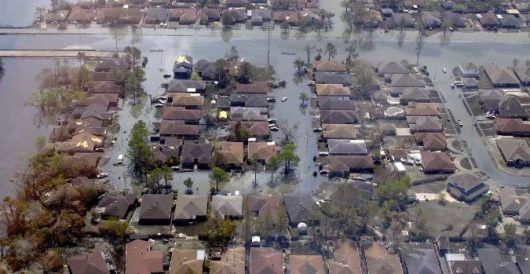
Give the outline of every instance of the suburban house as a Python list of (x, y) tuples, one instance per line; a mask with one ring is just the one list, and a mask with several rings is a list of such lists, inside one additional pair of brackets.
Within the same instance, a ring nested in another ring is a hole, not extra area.
[(442, 271), (439, 265), (438, 256), (436, 252), (433, 248), (413, 248), (412, 252), (404, 252), (403, 257), (403, 262), (408, 274), (422, 274), (426, 273), (435, 274), (442, 274)]
[(439, 118), (428, 116), (407, 116), (406, 118), (410, 128), (410, 132), (412, 133), (423, 132), (441, 132), (443, 131), (443, 127), (441, 123)]
[(479, 102), (481, 105), (483, 110), (486, 111), (491, 111), (498, 112), (500, 102), (505, 96), (504, 92), (500, 90), (479, 90)]
[(266, 107), (268, 106), (267, 95), (265, 94), (232, 94), (230, 97), (231, 106), (236, 107)]
[(78, 7), (73, 7), (70, 12), (68, 16), (67, 21), (68, 23), (77, 24), (85, 24), (83, 25), (89, 24), (92, 22), (95, 16), (95, 13), (91, 10), (86, 9)]
[(498, 88), (511, 88), (511, 87), (515, 88), (520, 86), (519, 79), (515, 75), (513, 71), (503, 67), (500, 67), (494, 64), (484, 66), (484, 70), (493, 87)]
[(315, 82), (318, 84), (341, 84), (348, 87), (352, 85), (351, 79), (349, 74), (345, 72), (315, 72), (314, 75)]
[(128, 193), (124, 195), (119, 194), (115, 193), (107, 193), (100, 201), (96, 209), (96, 212), (100, 212), (102, 217), (105, 218), (115, 217), (119, 219), (125, 219), (130, 210), (134, 207), (137, 201), (136, 194), (132, 193)]
[(212, 150), (212, 145), (204, 143), (184, 143), (182, 149), (181, 158), (181, 162), (182, 166), (188, 168), (193, 168), (196, 164), (200, 168), (209, 168), (211, 158)]
[(321, 110), (320, 117), (322, 124), (354, 124), (358, 122), (357, 112), (353, 110)]
[(271, 87), (270, 87), (266, 81), (257, 81), (250, 84), (239, 84), (241, 83), (236, 84), (235, 92), (238, 94), (266, 94), (272, 91)]
[(391, 76), (395, 74), (407, 74), (411, 71), (408, 69), (400, 63), (391, 61), (393, 62), (383, 63), (382, 63), (375, 67), (375, 71), (379, 76), (387, 78), (386, 76)]
[(502, 98), (499, 102), (498, 109), (498, 117), (505, 118), (518, 118), (526, 120), (529, 119), (530, 116), (528, 112), (521, 104), (519, 97), (511, 95), (507, 95)]
[(317, 103), (320, 110), (354, 110), (355, 106), (354, 101), (349, 98), (340, 97), (328, 96), (318, 96), (318, 98)]
[(366, 144), (364, 140), (359, 140), (337, 139), (331, 139), (327, 140), (327, 144), (330, 155), (368, 155), (368, 150)]
[(200, 130), (199, 125), (193, 124), (186, 124), (184, 120), (162, 120), (160, 124), (159, 131), (160, 136), (167, 137), (175, 137), (190, 140), (194, 140), (198, 139), (200, 134)]
[(343, 177), (347, 175), (352, 172), (360, 172), (373, 171), (374, 166), (372, 157), (369, 155), (364, 155), (340, 156), (334, 155), (329, 157), (329, 177)]
[(215, 62), (212, 62), (202, 59), (197, 62), (197, 63), (195, 67), (195, 70), (203, 80), (212, 81), (218, 81), (219, 79), (219, 70)]
[(193, 60), (191, 56), (185, 55), (181, 55), (176, 58), (176, 59), (174, 63), (173, 71), (175, 80), (176, 79), (190, 79), (193, 72)]
[(230, 110), (230, 120), (237, 121), (267, 121), (268, 117), (267, 115), (268, 111), (267, 108), (259, 107), (231, 107)]
[(323, 274), (327, 273), (325, 269), (324, 259), (323, 261), (322, 255), (289, 255), (289, 272), (294, 274), (303, 273)]
[(272, 195), (252, 195), (248, 197), (249, 209), (252, 214), (259, 217), (267, 218), (271, 223), (276, 224), (278, 218), (276, 218), (282, 204), (281, 197)]
[(485, 184), (485, 178), (477, 174), (469, 172), (463, 172), (465, 173), (460, 173), (449, 176), (447, 180), (447, 192), (451, 194), (455, 198), (462, 201), (466, 202), (470, 202), (474, 201), (479, 198), (489, 190), (489, 186)]
[(198, 12), (196, 8), (188, 7), (180, 7), (182, 8), (177, 8), (171, 9), (170, 15), (169, 18), (170, 21), (176, 21), (180, 23), (178, 24), (184, 25), (188, 25), (193, 24), (197, 21), (198, 15), (197, 17), (197, 12)]
[[(229, 167), (234, 168), (241, 168), (244, 162), (245, 155), (244, 146), (243, 142), (228, 142), (224, 141), (220, 142), (217, 151), (222, 157), (222, 162)], [(250, 160), (250, 155), (249, 158)]]
[(230, 219), (237, 219), (242, 218), (243, 214), (243, 196), (239, 195), (213, 195), (212, 198), (211, 206), (214, 213), (219, 215), (220, 217)]
[(519, 270), (516, 264), (507, 256), (503, 256), (501, 250), (496, 247), (487, 247), (483, 248), (479, 248), (477, 251), (478, 256), (483, 268), (485, 274), (496, 274), (500, 273), (511, 274), (520, 274)]
[(530, 200), (530, 194), (527, 189), (519, 188), (506, 187), (500, 189), (499, 195), (501, 206), (502, 213), (506, 215), (517, 216), (523, 207), (527, 205)]
[(200, 80), (178, 79), (174, 80), (171, 80), (168, 84), (166, 91), (168, 93), (204, 93), (206, 89), (206, 82)]
[(435, 16), (431, 13), (427, 11), (422, 11), (421, 14), (421, 19), (423, 22), (423, 27), (429, 29), (434, 29), (439, 28), (442, 26), (442, 22), (439, 18)]
[(491, 12), (484, 13), (477, 16), (480, 23), (484, 28), (498, 28), (500, 25), (500, 23), (495, 13), (490, 11)]
[(170, 10), (164, 8), (154, 7), (148, 9), (146, 14), (144, 18), (144, 23), (147, 24), (158, 24), (165, 23), (168, 19), (170, 14)]
[(125, 274), (141, 274), (164, 273), (163, 264), (163, 255), (162, 251), (158, 250), (151, 250), (150, 242), (141, 240), (134, 240), (134, 241), (127, 243), (125, 253)]
[[(166, 164), (170, 163), (174, 164), (178, 163), (180, 158), (180, 154), (182, 143), (182, 139), (171, 138), (164, 139), (164, 143), (170, 143), (172, 144), (155, 144), (151, 146), (151, 150), (153, 154), (153, 158), (157, 164)], [(171, 140), (170, 142), (167, 140)]]
[(256, 160), (257, 160), (262, 163), (267, 163), (271, 156), (275, 154), (276, 152), (276, 144), (273, 142), (250, 142), (248, 145), (248, 158), (251, 159), (256, 156)]
[(284, 274), (284, 261), (283, 257), (282, 252), (276, 250), (270, 247), (252, 247), (250, 252), (249, 267), (250, 273), (255, 274)]
[(196, 273), (203, 273), (203, 266), (205, 258), (205, 250), (188, 249), (172, 248), (171, 255), (171, 259), (168, 274)]
[(349, 99), (351, 95), (351, 92), (349, 88), (341, 84), (317, 84), (315, 85), (316, 89), (316, 93), (320, 99), (321, 96), (333, 96), (344, 97), (345, 99)]
[(170, 103), (171, 101), (173, 106), (179, 107), (183, 107), (187, 109), (200, 109), (204, 104), (204, 97), (199, 94), (195, 93), (169, 93), (168, 96), (169, 96), (168, 100)]
[(118, 106), (119, 98), (119, 94), (113, 93), (98, 93), (91, 95), (88, 99), (88, 105), (96, 104), (100, 104), (104, 106), (107, 106), (107, 109)]
[(199, 20), (201, 25), (206, 25), (210, 23), (220, 21), (221, 15), (221, 8), (219, 7), (214, 7), (210, 8), (206, 8), (200, 9), (198, 14)]
[(497, 146), (503, 158), (508, 166), (522, 167), (530, 165), (530, 147), (525, 139), (497, 139)]
[(446, 149), (447, 147), (447, 141), (446, 136), (439, 132), (419, 132), (414, 134), (415, 139), (417, 144), (423, 146), (424, 150), (437, 151), (442, 151)]
[(431, 101), (431, 97), (425, 88), (405, 88), (401, 89), (397, 89), (401, 91), (400, 102), (402, 105), (406, 105), (410, 103), (411, 102), (429, 102)]
[(267, 8), (263, 8), (261, 9), (254, 9), (250, 10), (251, 16), (251, 24), (255, 26), (259, 26), (263, 25), (263, 23), (272, 21), (272, 10)]
[(425, 83), (421, 80), (416, 78), (410, 74), (405, 74), (401, 75), (397, 74), (396, 75), (392, 75), (391, 79), (391, 83), (392, 87), (396, 88), (397, 87), (414, 87), (423, 88), (425, 87)]
[(108, 7), (104, 8), (99, 8), (96, 15), (95, 19), (98, 24), (105, 24), (112, 25), (116, 24), (120, 25), (125, 24), (140, 24), (143, 17), (143, 14), (141, 10), (136, 8), (109, 7)]
[(334, 259), (328, 261), (328, 266), (329, 274), (339, 274), (343, 273), (360, 274), (362, 273), (361, 268), (361, 261), (359, 251), (351, 240), (340, 240), (336, 243), (336, 247), (334, 251)]
[(406, 116), (431, 116), (440, 117), (440, 114), (438, 108), (438, 104), (434, 103), (422, 103), (410, 102), (405, 109), (405, 112)]
[(302, 193), (290, 193), (283, 196), (283, 202), (287, 211), (289, 221), (289, 225), (293, 227), (297, 227), (299, 223), (303, 222), (304, 223), (309, 224), (315, 221), (312, 213), (314, 204), (312, 196), (310, 194)]
[(323, 139), (327, 140), (330, 139), (355, 139), (357, 135), (357, 130), (356, 130), (354, 125), (352, 124), (323, 124), (322, 127), (322, 135)]
[(110, 94), (117, 94), (121, 97), (125, 96), (124, 95), (124, 92), (121, 86), (117, 84), (113, 81), (91, 81), (86, 84), (88, 94), (93, 94), (101, 93)]
[(458, 70), (460, 74), (463, 78), (474, 78), (478, 79), (480, 76), (480, 71), (479, 67), (475, 64), (471, 62), (467, 62), (469, 63), (464, 63), (459, 65), (458, 68)]
[(240, 128), (240, 130), (248, 130), (249, 134), (249, 137), (258, 138), (256, 139), (262, 140), (266, 140), (269, 138), (270, 132), (269, 125), (267, 121), (232, 121), (231, 126), (233, 130)]
[(515, 74), (523, 86), (530, 86), (530, 67), (518, 66), (514, 68), (514, 70)]
[(220, 261), (214, 260), (210, 260), (209, 265), (209, 273), (214, 274), (218, 274), (245, 273), (245, 269), (246, 255), (244, 247), (236, 247), (232, 248), (228, 248), (222, 255)]
[(208, 197), (205, 195), (179, 195), (175, 203), (175, 207), (173, 215), (173, 219), (175, 223), (183, 224), (195, 222), (200, 221), (205, 221), (207, 218), (207, 213)]
[(523, 121), (522, 119), (512, 118), (495, 118), (495, 129), (497, 134), (500, 135), (523, 136), (530, 136), (530, 122)]
[(439, 152), (421, 151), (421, 159), (424, 173), (455, 173), (456, 168), (453, 162), (448, 154), (443, 152)]
[(327, 61), (329, 60), (320, 60), (313, 63), (313, 70), (315, 71), (328, 72), (346, 72), (347, 70), (345, 65), (333, 60)]
[(182, 107), (164, 107), (162, 113), (162, 119), (165, 120), (181, 120), (185, 122), (185, 124), (198, 124), (201, 117), (201, 111), (196, 109), (186, 109)]
[(479, 88), (480, 82), (475, 78), (462, 78), (462, 80), (464, 84), (464, 88), (471, 89), (475, 89)]
[(450, 274), (469, 273), (484, 273), (483, 270), (482, 265), (480, 261), (476, 259), (466, 259), (464, 255), (463, 254), (459, 254), (457, 255), (462, 255), (462, 258), (458, 258), (458, 260), (452, 260), (446, 259), (450, 269)]
[(519, 20), (519, 19), (512, 15), (508, 14), (503, 14), (501, 18), (499, 18), (499, 22), (502, 28), (513, 29), (517, 29), (521, 28), (521, 23)]
[(398, 28), (414, 28), (416, 25), (414, 18), (409, 14), (407, 13), (393, 13), (392, 15), (392, 19), (393, 27)]
[(390, 254), (382, 242), (373, 242), (370, 244), (364, 244), (369, 245), (366, 249), (366, 246), (364, 252), (366, 258), (366, 262), (369, 273), (399, 274), (403, 273), (399, 256), (396, 254)]
[(116, 269), (110, 255), (100, 251), (95, 250), (90, 253), (74, 256), (68, 257), (67, 262), (68, 268), (71, 274), (89, 274), (94, 273), (109, 274)]
[(152, 194), (144, 194), (142, 197), (140, 210), (139, 213), (139, 224), (169, 224), (172, 216), (171, 215), (173, 204), (173, 199), (172, 195)]

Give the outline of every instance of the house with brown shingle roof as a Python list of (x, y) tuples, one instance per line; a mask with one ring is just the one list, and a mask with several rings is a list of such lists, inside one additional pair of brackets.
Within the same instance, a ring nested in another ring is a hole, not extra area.
[(350, 124), (323, 124), (322, 127), (323, 131), (322, 135), (324, 139), (355, 139), (357, 135), (357, 132), (354, 125)]
[(232, 274), (245, 273), (245, 247), (236, 247), (234, 248), (228, 248), (226, 252), (222, 254), (220, 261), (212, 260), (210, 262), (210, 274)]
[(313, 65), (313, 69), (314, 71), (335, 72), (346, 72), (346, 66), (343, 64), (338, 63), (337, 61), (331, 60), (318, 60), (320, 61), (316, 61)]
[(78, 153), (89, 153), (94, 152), (94, 148), (101, 148), (103, 145), (103, 138), (98, 136), (93, 135), (87, 132), (83, 131), (75, 135), (69, 140), (63, 142), (59, 142), (54, 144), (55, 150), (60, 153), (67, 153), (71, 154)]
[(117, 107), (119, 100), (119, 94), (113, 93), (97, 93), (92, 95), (88, 98), (88, 102), (89, 106), (91, 104), (98, 103), (102, 105), (107, 106), (107, 108), (116, 107)]
[(211, 205), (213, 211), (223, 218), (241, 218), (243, 213), (243, 196), (239, 195), (213, 195)]
[(249, 266), (250, 274), (284, 274), (283, 264), (283, 256), (281, 252), (269, 247), (258, 248), (254, 247), (251, 250), (250, 255)]
[(345, 97), (349, 98), (351, 94), (349, 88), (341, 84), (316, 84), (316, 94), (319, 96), (334, 96)]
[(251, 137), (253, 137), (262, 140), (266, 140), (269, 138), (270, 132), (269, 125), (267, 121), (233, 121), (231, 124), (231, 128), (234, 129), (239, 126), (242, 129), (248, 130), (250, 138)]
[(386, 63), (382, 63), (375, 67), (375, 70), (377, 74), (381, 76), (397, 74), (407, 74), (411, 71), (410, 70), (406, 68), (406, 67), (399, 63), (393, 61)]
[(187, 167), (191, 168), (195, 165), (198, 165), (199, 168), (208, 168), (210, 164), (211, 157), (212, 151), (212, 145), (203, 143), (198, 144), (196, 143), (185, 143), (183, 146), (181, 156), (181, 163), (183, 167)]
[(199, 109), (203, 106), (204, 102), (204, 97), (198, 94), (194, 93), (193, 94), (187, 93), (171, 93), (167, 95), (171, 98), (168, 101), (172, 102), (172, 105), (175, 106), (179, 107), (183, 107), (187, 109)]
[(353, 110), (322, 110), (320, 114), (320, 117), (322, 124), (354, 124), (358, 122), (357, 112)]
[(259, 81), (249, 84), (237, 84), (236, 87), (235, 92), (239, 94), (266, 94), (270, 92), (271, 92), (271, 88), (266, 81)]
[(405, 109), (406, 116), (432, 116), (439, 117), (440, 115), (438, 107), (438, 104), (434, 103), (422, 103), (410, 102), (406, 108)]
[(289, 255), (289, 272), (292, 274), (324, 274), (326, 273), (323, 259), (321, 255)]
[(349, 97), (327, 96), (318, 96), (318, 98), (317, 103), (320, 110), (353, 110), (355, 109), (355, 105), (353, 99), (352, 101)]
[(277, 216), (279, 210), (281, 205), (281, 197), (272, 195), (251, 195), (247, 197), (250, 212), (259, 217), (263, 217), (275, 224), (277, 220), (276, 216)]
[(343, 240), (345, 239), (337, 241), (336, 246), (334, 252), (334, 259), (328, 262), (329, 274), (342, 274), (346, 273), (351, 274), (362, 274), (361, 265), (361, 261), (358, 250), (355, 245), (351, 240)]
[(201, 111), (197, 109), (186, 109), (183, 107), (170, 107), (168, 106), (163, 108), (162, 117), (163, 120), (182, 120), (187, 124), (198, 124), (201, 117)]
[(362, 155), (356, 155), (340, 156), (334, 155), (329, 157), (329, 177), (343, 177), (348, 175), (352, 172), (358, 172), (373, 171), (374, 166), (372, 157), (369, 155), (360, 156)]
[(475, 64), (471, 62), (467, 62), (467, 63), (460, 64), (458, 67), (460, 75), (465, 78), (474, 78), (478, 79), (480, 76), (480, 71), (479, 67)]
[(439, 118), (434, 117), (430, 116), (407, 116), (407, 121), (409, 125), (411, 134), (412, 133), (421, 132), (441, 132), (443, 131), (443, 127), (441, 123)]
[(432, 101), (430, 96), (425, 88), (421, 88), (415, 87), (416, 88), (411, 88), (395, 89), (399, 95), (400, 94), (401, 94), (400, 98), (400, 102), (401, 104), (406, 105), (410, 102), (428, 102)]
[(125, 195), (115, 193), (106, 193), (97, 205), (96, 212), (101, 212), (101, 217), (106, 218), (115, 217), (119, 219), (125, 219), (128, 213), (135, 205), (137, 201), (136, 193), (129, 193)]
[(88, 254), (79, 255), (70, 257), (66, 260), (71, 274), (110, 274), (110, 269), (103, 252), (95, 250)]
[(447, 192), (457, 199), (467, 202), (472, 202), (480, 197), (489, 190), (489, 186), (485, 184), (485, 178), (481, 175), (470, 172), (465, 172), (452, 175), (447, 179)]
[(252, 142), (248, 144), (248, 158), (250, 159), (256, 155), (257, 160), (261, 162), (262, 163), (266, 163), (269, 159), (270, 157), (276, 153), (276, 146), (274, 142)]
[(94, 18), (95, 17), (95, 13), (91, 10), (78, 7), (74, 6), (69, 13), (67, 21), (70, 23), (75, 24), (90, 24)]
[(530, 165), (530, 147), (525, 139), (498, 139), (497, 142), (497, 146), (505, 162), (509, 166), (514, 166), (521, 167)]
[(171, 218), (171, 214), (173, 205), (173, 199), (172, 195), (152, 194), (144, 194), (142, 197), (140, 210), (139, 213), (139, 224), (169, 224)]
[(185, 249), (173, 248), (171, 252), (171, 259), (168, 273), (171, 274), (199, 273), (203, 273), (203, 267), (205, 256), (205, 250)]
[(195, 23), (198, 17), (196, 8), (186, 7), (181, 7), (183, 8), (179, 8), (171, 9), (171, 10), (169, 18), (170, 21), (178, 21), (179, 23), (184, 25), (191, 24)]
[(205, 195), (179, 195), (175, 203), (175, 207), (173, 217), (174, 222), (179, 223), (187, 223), (200, 221), (204, 221), (207, 219), (208, 197)]
[(159, 131), (160, 136), (169, 137), (174, 137), (191, 140), (195, 140), (199, 138), (200, 132), (199, 125), (191, 124), (186, 124), (184, 120), (162, 120), (160, 124)]
[(396, 74), (391, 77), (391, 83), (392, 87), (415, 87), (424, 88), (425, 84), (422, 80), (418, 79), (413, 76), (409, 74), (399, 75), (401, 74)]
[(267, 116), (268, 111), (267, 108), (259, 107), (231, 107), (230, 110), (230, 119), (234, 121), (267, 121), (268, 117)]
[(424, 173), (455, 173), (456, 168), (453, 162), (448, 154), (443, 152), (437, 152), (423, 151), (419, 154), (421, 154), (421, 159)]
[(163, 255), (162, 251), (158, 250), (151, 250), (150, 242), (141, 240), (135, 240), (126, 244), (125, 258), (125, 274), (143, 274), (162, 273), (164, 272), (163, 265)]
[(432, 132), (420, 132), (414, 134), (417, 144), (423, 146), (424, 150), (437, 151), (442, 151), (446, 149), (447, 147), (447, 140), (445, 136), (441, 133), (437, 132), (430, 133)]
[(521, 119), (513, 118), (495, 118), (495, 125), (496, 133), (499, 135), (524, 136), (530, 136), (530, 122), (526, 122)]
[(486, 75), (492, 84), (492, 86), (496, 88), (509, 87), (520, 87), (519, 79), (515, 75), (513, 71), (503, 67), (500, 67), (494, 64), (484, 66), (484, 70)]
[(330, 155), (368, 155), (368, 150), (366, 144), (364, 140), (359, 140), (337, 139), (331, 139), (327, 140), (327, 144)]
[(479, 18), (479, 21), (483, 28), (495, 28), (500, 26), (500, 23), (495, 13), (491, 11), (489, 11), (489, 12), (481, 14)]
[(400, 274), (403, 273), (399, 256), (395, 254), (391, 254), (387, 251), (382, 242), (374, 242), (364, 251), (366, 259), (368, 271), (370, 273)]
[(224, 141), (219, 143), (219, 147), (217, 151), (222, 157), (222, 162), (231, 167), (241, 168), (244, 162), (245, 155), (243, 142), (228, 142)]

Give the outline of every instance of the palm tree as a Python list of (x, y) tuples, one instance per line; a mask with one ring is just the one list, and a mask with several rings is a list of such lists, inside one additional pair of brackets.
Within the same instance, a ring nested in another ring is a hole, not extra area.
[(328, 60), (331, 60), (331, 58), (336, 56), (337, 52), (335, 45), (330, 42), (328, 42), (326, 46), (326, 51), (328, 55)]

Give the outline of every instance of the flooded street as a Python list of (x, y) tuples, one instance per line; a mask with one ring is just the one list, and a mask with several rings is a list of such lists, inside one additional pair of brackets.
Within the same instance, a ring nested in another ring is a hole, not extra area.
[[(295, 186), (298, 191), (309, 192), (317, 188), (326, 177), (313, 177), (312, 173), (317, 169), (312, 159), (318, 152), (316, 144), (317, 135), (311, 131), (311, 107), (301, 111), (298, 95), (304, 90), (309, 95), (307, 83), (293, 81), (295, 69), (292, 62), (297, 58), (307, 59), (303, 49), (307, 44), (322, 49), (327, 42), (332, 42), (338, 49), (340, 61), (345, 58), (346, 39), (358, 37), (363, 42), (359, 57), (375, 64), (381, 62), (407, 60), (412, 63), (416, 61), (415, 42), (418, 33), (414, 31), (406, 32), (402, 45), (398, 45), (397, 32), (384, 33), (378, 30), (371, 35), (365, 34), (344, 35), (342, 30), (344, 25), (340, 20), (340, 1), (327, 0), (321, 5), (335, 13), (334, 21), (335, 27), (331, 32), (302, 34), (295, 30), (284, 33), (277, 28), (271, 35), (270, 45), (271, 49), (270, 64), (275, 68), (277, 80), (287, 80), (287, 88), (274, 90), (276, 98), (289, 97), (286, 102), (277, 102), (271, 113), (272, 118), (285, 122), (287, 127), (293, 129), (298, 154), (301, 160), (295, 172), (302, 183)], [(261, 30), (246, 30), (225, 31), (204, 29), (198, 30), (189, 29), (165, 30), (144, 29), (134, 34), (128, 29), (118, 30), (117, 43), (119, 49), (132, 44), (139, 48), (149, 59), (146, 69), (147, 80), (144, 84), (147, 93), (154, 96), (162, 94), (163, 73), (171, 71), (175, 57), (180, 54), (192, 55), (195, 61), (202, 59), (215, 60), (226, 55), (232, 45), (237, 48), (240, 56), (257, 65), (267, 65), (267, 33)], [(451, 105), (456, 105), (455, 119), (462, 119), (471, 125), (470, 117), (464, 117), (465, 111), (456, 91), (450, 89), (451, 75), (440, 72), (442, 67), (451, 68), (463, 62), (473, 62), (483, 65), (494, 62), (501, 65), (510, 65), (515, 57), (523, 63), (528, 59), (529, 40), (527, 33), (452, 33), (448, 41), (443, 41), (439, 34), (426, 38), (419, 63), (428, 67), (436, 87)], [(34, 140), (36, 135), (48, 135), (50, 128), (38, 127), (34, 122), (35, 110), (30, 106), (24, 106), (24, 102), (36, 86), (35, 76), (44, 68), (53, 66), (53, 60), (35, 59), (5, 59), (6, 75), (0, 85), (0, 108), (3, 114), (0, 118), (1, 143), (0, 176), (5, 179), (13, 176), (15, 167), (20, 166), (20, 155), (34, 151)], [(73, 45), (87, 46), (100, 50), (115, 50), (116, 42), (113, 31), (98, 27), (87, 29), (74, 29), (63, 35), (51, 29), (46, 32), (38, 30), (27, 30), (30, 34), (0, 35), (0, 49), (59, 49)], [(154, 120), (154, 108), (147, 104), (137, 107), (126, 103), (119, 115), (120, 130), (117, 143), (108, 153), (110, 160), (105, 169), (109, 170), (111, 182), (119, 189), (130, 188), (130, 181), (123, 167), (115, 167), (111, 164), (119, 154), (127, 154), (127, 136), (137, 119), (142, 119), (150, 125)], [(201, 192), (208, 192), (208, 172), (175, 173), (174, 185), (176, 189), (183, 190), (182, 180), (191, 176)], [(252, 187), (253, 173), (249, 171), (240, 178), (232, 180), (224, 189), (249, 191)], [(0, 16), (0, 24), (23, 25), (31, 22), (32, 13), (19, 22), (12, 18)], [(481, 169), (488, 170), (492, 168), (487, 161), (481, 161), (485, 156), (479, 148), (472, 147)], [(40, 1), (18, 1), (8, 0), (8, 10), (25, 9), (24, 2), (35, 4)], [(260, 172), (257, 183), (263, 186), (270, 181), (270, 172)], [(0, 196), (5, 195), (12, 189), (6, 179), (0, 186)], [(462, 139), (474, 138), (472, 126), (462, 131)], [(511, 182), (512, 178), (496, 172), (491, 179)], [(281, 137), (275, 133), (275, 142)], [(0, 15), (9, 13), (3, 9)], [(12, 32), (24, 33), (23, 29)]]

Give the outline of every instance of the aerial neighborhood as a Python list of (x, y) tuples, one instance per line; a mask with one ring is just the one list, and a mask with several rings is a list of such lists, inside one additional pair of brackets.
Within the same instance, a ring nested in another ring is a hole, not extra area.
[[(29, 8), (14, 0), (4, 0), (10, 3), (0, 13), (0, 110), (6, 113), (0, 117), (0, 174), (5, 180), (0, 186), (0, 273), (141, 274), (240, 274), (364, 274), (381, 273), (412, 274), (530, 274), (530, 61), (528, 55), (529, 1), (325, 0), (160, 0), (32, 1)], [(31, 16), (19, 16), (12, 8), (31, 9)]]

